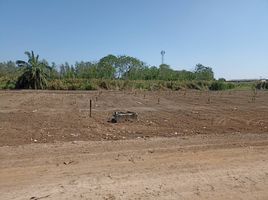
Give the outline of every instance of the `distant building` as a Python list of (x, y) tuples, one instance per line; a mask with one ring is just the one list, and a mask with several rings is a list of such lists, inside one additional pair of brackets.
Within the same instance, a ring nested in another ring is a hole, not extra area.
[(259, 81), (264, 82), (268, 82), (268, 79), (235, 79), (233, 80), (228, 80), (227, 82), (244, 83), (257, 82)]

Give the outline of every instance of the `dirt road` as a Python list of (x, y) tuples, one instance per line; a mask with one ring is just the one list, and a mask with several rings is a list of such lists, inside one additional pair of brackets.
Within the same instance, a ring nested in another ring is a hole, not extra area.
[(168, 200), (189, 199), (216, 199), (220, 200), (235, 199), (241, 199), (245, 200), (254, 199), (264, 200), (268, 199), (268, 134), (240, 134), (236, 133), (227, 136), (222, 134), (217, 135), (213, 134), (205, 135), (179, 136), (175, 138), (159, 138), (112, 141), (63, 142), (51, 144), (29, 144), (21, 146), (10, 146), (0, 147), (0, 200), (17, 199), (33, 200), (42, 199), (46, 200), (53, 199), (107, 199), (111, 200), (118, 199), (164, 199)]

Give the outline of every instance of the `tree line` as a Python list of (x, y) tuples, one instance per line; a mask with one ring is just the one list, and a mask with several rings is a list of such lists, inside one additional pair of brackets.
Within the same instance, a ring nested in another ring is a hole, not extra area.
[(45, 89), (49, 81), (60, 79), (93, 79), (116, 80), (152, 80), (175, 81), (191, 81), (195, 80), (202, 81), (210, 81), (214, 80), (214, 74), (212, 68), (198, 63), (193, 71), (181, 70), (174, 70), (168, 64), (163, 64), (158, 67), (148, 65), (144, 62), (134, 57), (124, 55), (122, 56), (108, 55), (95, 62), (76, 62), (73, 66), (66, 62), (63, 64), (57, 65), (53, 61), (50, 65), (45, 59), (40, 60), (39, 55), (35, 55), (33, 51), (25, 53), (28, 59), (25, 61), (21, 60), (4, 62), (0, 63), (0, 80), (7, 79), (15, 81), (15, 87), (18, 88)]

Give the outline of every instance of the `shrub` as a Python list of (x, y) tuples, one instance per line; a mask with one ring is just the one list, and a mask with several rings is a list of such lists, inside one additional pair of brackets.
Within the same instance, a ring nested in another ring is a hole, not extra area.
[(98, 86), (103, 89), (104, 89), (108, 90), (109, 88), (109, 87), (106, 81), (102, 80), (99, 84)]
[[(54, 90), (95, 90), (99, 89), (112, 90), (138, 89), (151, 91), (164, 90), (170, 89), (171, 90), (191, 89), (198, 90), (224, 90), (243, 87), (239, 84), (230, 83), (222, 81), (200, 81), (202, 80), (196, 81), (175, 81), (153, 80), (120, 80), (88, 79), (54, 79), (48, 81), (48, 85), (47, 89)], [(13, 81), (13, 79), (1, 78), (0, 76), (0, 89), (14, 89), (16, 81)], [(253, 86), (259, 89), (268, 89), (268, 83), (261, 82)], [(252, 83), (249, 85), (252, 86)]]
[(201, 89), (200, 86), (193, 82), (188, 82), (190, 83), (186, 83), (186, 89), (191, 89), (200, 90)]
[(7, 81), (3, 89), (15, 89), (16, 85), (16, 81), (8, 80), (10, 81)]
[(48, 89), (55, 90), (67, 90), (68, 88), (67, 89), (66, 84), (64, 84), (62, 80), (56, 79), (57, 80), (50, 81), (48, 84)]
[(48, 89), (55, 90), (96, 90), (97, 88), (97, 86), (93, 83), (90, 81), (86, 79), (56, 79), (51, 81), (50, 81), (48, 85)]
[(218, 90), (224, 90), (231, 89), (235, 88), (235, 84), (231, 83), (227, 83), (222, 81), (213, 81), (209, 87), (209, 90), (217, 91)]
[(266, 81), (260, 81), (262, 82), (258, 82), (255, 87), (255, 88), (260, 90), (261, 89), (268, 89), (268, 82)]
[(81, 89), (86, 90), (97, 90), (97, 86), (92, 83), (88, 82), (87, 82), (83, 84), (81, 88)]

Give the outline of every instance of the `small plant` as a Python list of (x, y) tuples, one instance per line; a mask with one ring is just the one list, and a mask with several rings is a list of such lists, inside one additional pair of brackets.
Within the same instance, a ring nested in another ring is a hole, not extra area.
[(207, 101), (208, 104), (212, 103), (211, 102), (211, 98), (209, 90), (207, 93), (208, 98)]
[(257, 95), (257, 89), (254, 87), (252, 87), (252, 93), (251, 102), (254, 103), (255, 103)]

